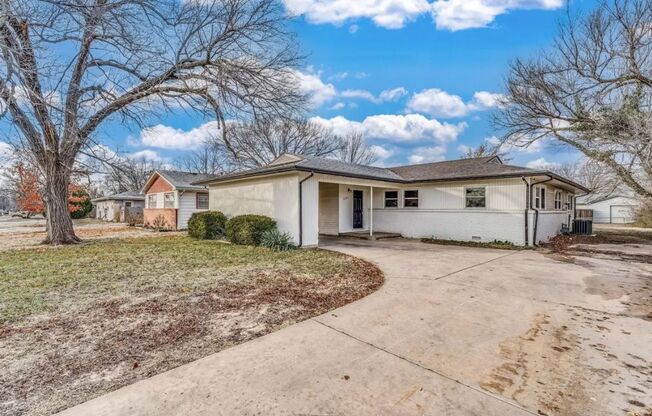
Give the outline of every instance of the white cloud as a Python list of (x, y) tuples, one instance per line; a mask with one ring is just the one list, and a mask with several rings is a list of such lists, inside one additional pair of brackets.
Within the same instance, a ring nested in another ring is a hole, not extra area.
[(376, 98), (371, 92), (365, 90), (349, 89), (350, 90), (345, 90), (340, 93), (340, 96), (346, 98), (358, 98), (373, 102), (377, 99)]
[(498, 93), (492, 93), (485, 91), (479, 91), (474, 94), (474, 98), (468, 105), (471, 109), (476, 110), (480, 110), (503, 106), (506, 99), (505, 95)]
[(468, 111), (466, 105), (460, 97), (456, 95), (452, 95), (446, 92), (436, 88), (430, 88), (414, 94), (409, 101), (406, 108), (407, 111), (415, 111), (425, 113), (437, 117), (460, 117), (466, 115)]
[(373, 145), (369, 147), (372, 153), (373, 152), (380, 161), (383, 161), (391, 157), (395, 154), (394, 150), (385, 148), (385, 147), (377, 145)]
[(162, 159), (158, 152), (150, 149), (147, 149), (139, 151), (126, 155), (127, 158), (132, 159), (151, 161), (161, 161)]
[(424, 141), (428, 140), (443, 143), (455, 141), (459, 135), (466, 127), (466, 123), (453, 124), (440, 122), (434, 119), (430, 119), (418, 114), (396, 115), (375, 115), (366, 117), (362, 122), (352, 121), (340, 116), (329, 119), (314, 116), (312, 120), (325, 126), (340, 134), (344, 134), (351, 131), (358, 131), (362, 133), (369, 139), (380, 139), (397, 142), (403, 142)]
[(350, 19), (363, 18), (371, 18), (377, 26), (391, 29), (402, 28), (406, 22), (414, 19), (418, 16), (430, 11), (431, 5), (425, 0), (303, 0), (284, 0), (285, 6), (292, 15), (305, 15), (310, 22), (317, 23), (328, 23), (341, 24)]
[[(563, 6), (563, 0), (439, 0), (433, 1), (421, 0), (283, 0), (288, 11), (295, 15), (305, 15), (308, 21), (319, 24), (328, 23), (339, 25), (349, 20), (364, 18), (371, 19), (378, 26), (390, 29), (402, 28), (406, 23), (414, 20), (421, 15), (430, 14), (438, 29), (455, 31), (465, 29), (486, 27), (498, 16), (516, 9), (539, 9), (552, 10)], [(357, 29), (357, 25), (352, 25), (349, 29), (353, 34)]]
[(549, 169), (553, 168), (561, 166), (559, 165), (561, 164), (554, 162), (550, 162), (545, 159), (545, 158), (542, 157), (531, 161), (527, 163), (526, 167), (533, 169)]
[(460, 154), (465, 154), (469, 152), (474, 149), (472, 147), (462, 144), (460, 144), (457, 148), (458, 152), (462, 153)]
[(306, 73), (298, 71), (293, 71), (299, 85), (300, 92), (309, 96), (310, 98), (310, 102), (313, 108), (318, 108), (326, 102), (332, 100), (337, 94), (336, 88), (332, 84), (323, 82), (320, 77), (320, 73)]
[(349, 27), (349, 33), (354, 34), (358, 32), (359, 28), (360, 27), (356, 24), (354, 24)]
[(369, 101), (376, 104), (380, 104), (384, 102), (389, 102), (396, 101), (408, 94), (408, 91), (402, 87), (392, 89), (388, 90), (384, 90), (377, 96), (370, 92), (366, 90), (352, 89), (342, 91), (339, 95), (345, 98), (357, 98)]
[(172, 149), (188, 149), (197, 148), (209, 138), (219, 133), (218, 122), (212, 121), (203, 124), (200, 126), (187, 131), (160, 124), (149, 128), (143, 129), (140, 136), (140, 144), (150, 147)]
[(346, 106), (345, 103), (341, 102), (338, 102), (329, 108), (332, 110), (339, 110), (345, 107)]
[(414, 149), (413, 153), (407, 158), (411, 164), (415, 164), (433, 162), (441, 161), (445, 159), (446, 147), (439, 145), (441, 146), (425, 147), (421, 147)]
[(340, 72), (336, 74), (329, 77), (329, 79), (342, 80), (343, 80), (349, 77), (350, 74), (347, 72)]
[(378, 98), (383, 102), (397, 101), (404, 96), (408, 94), (408, 92), (404, 87), (400, 87), (389, 90), (384, 90), (380, 93)]
[(406, 111), (411, 111), (423, 113), (436, 117), (452, 118), (464, 116), (473, 111), (480, 111), (499, 106), (504, 98), (503, 94), (491, 93), (485, 91), (475, 92), (473, 100), (466, 104), (461, 97), (436, 88), (430, 88), (413, 94), (406, 107)]
[(487, 27), (498, 15), (503, 14), (515, 9), (555, 9), (563, 6), (563, 0), (437, 0), (432, 5), (432, 14), (438, 29), (444, 29), (455, 31), (466, 29)]

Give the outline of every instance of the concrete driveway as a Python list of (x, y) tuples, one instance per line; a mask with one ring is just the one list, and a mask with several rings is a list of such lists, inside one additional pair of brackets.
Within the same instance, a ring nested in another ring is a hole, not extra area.
[(555, 257), (531, 251), (511, 251), (431, 245), (401, 239), (375, 242), (332, 240), (326, 247), (371, 260), (386, 273), (386, 283), (379, 291), (355, 303), (137, 383), (65, 411), (64, 415), (289, 415), (611, 415), (618, 414), (645, 415), (652, 411), (652, 264), (621, 260), (612, 254), (572, 257)]

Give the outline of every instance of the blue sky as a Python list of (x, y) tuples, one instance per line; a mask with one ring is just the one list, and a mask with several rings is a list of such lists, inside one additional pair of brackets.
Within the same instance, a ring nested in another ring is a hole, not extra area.
[[(552, 43), (558, 20), (562, 18), (567, 5), (561, 0), (283, 0), (287, 10), (297, 16), (292, 24), (306, 58), (305, 65), (296, 72), (302, 89), (313, 96), (311, 112), (316, 121), (343, 133), (352, 130), (361, 130), (379, 157), (379, 164), (388, 166), (458, 158), (464, 146), (473, 147), (499, 134), (491, 124), (490, 117), (500, 96), (509, 62), (515, 58), (535, 56)], [(113, 121), (102, 129), (99, 140), (121, 153), (134, 154), (172, 162), (198, 144), (215, 127), (212, 122), (184, 112), (179, 112), (151, 122), (151, 127), (143, 131)], [(531, 149), (511, 151), (514, 164), (537, 166), (547, 163), (560, 163), (578, 158), (576, 154), (567, 150), (541, 145)], [(576, 9), (592, 7), (595, 1), (575, 0), (570, 5)]]

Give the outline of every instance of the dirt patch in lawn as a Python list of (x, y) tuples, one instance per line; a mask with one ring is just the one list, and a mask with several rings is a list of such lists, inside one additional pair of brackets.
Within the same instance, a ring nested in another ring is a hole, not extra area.
[[(383, 283), (382, 273), (370, 263), (341, 254), (319, 250), (300, 250), (282, 253), (262, 249), (191, 240), (184, 237), (163, 237), (90, 243), (81, 247), (16, 251), (0, 253), (0, 343), (0, 413), (40, 415), (59, 411), (104, 393), (346, 304), (373, 292)], [(78, 269), (87, 270), (83, 275), (73, 273)]]

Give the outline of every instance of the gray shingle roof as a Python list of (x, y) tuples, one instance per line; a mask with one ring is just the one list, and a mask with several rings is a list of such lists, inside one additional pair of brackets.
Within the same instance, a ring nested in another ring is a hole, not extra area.
[(439, 180), (472, 178), (506, 176), (513, 176), (535, 174), (540, 171), (523, 167), (503, 164), (499, 162), (494, 156), (490, 157), (485, 157), (445, 161), (431, 163), (393, 167), (389, 169), (397, 174), (406, 181)]
[(181, 171), (167, 170), (160, 170), (155, 171), (176, 188), (178, 189), (195, 190), (201, 190), (206, 188), (204, 186), (193, 184), (196, 182), (205, 180), (214, 176), (215, 175), (207, 175)]
[(582, 186), (551, 172), (504, 164), (496, 157), (486, 157), (445, 161), (422, 164), (383, 168), (349, 163), (320, 157), (302, 156), (300, 160), (292, 161), (287, 163), (273, 164), (263, 167), (224, 175), (214, 176), (195, 182), (205, 184), (227, 180), (281, 172), (300, 171), (320, 173), (399, 183), (408, 183), (434, 181), (444, 181), (470, 179), (548, 175), (584, 190)]
[(93, 202), (97, 202), (109, 200), (145, 200), (145, 195), (139, 192), (123, 192), (116, 194), (103, 196), (90, 200)]

